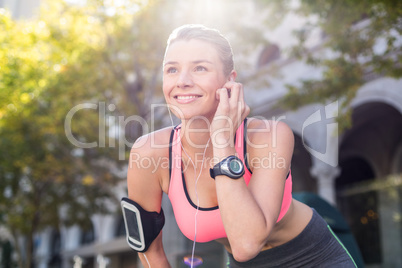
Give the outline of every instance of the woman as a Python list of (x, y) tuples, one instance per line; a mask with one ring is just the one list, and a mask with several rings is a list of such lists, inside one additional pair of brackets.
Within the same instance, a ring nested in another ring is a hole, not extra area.
[[(163, 92), (170, 110), (182, 121), (179, 126), (166, 128), (149, 134), (138, 139), (132, 149), (132, 155), (153, 160), (154, 166), (129, 165), (127, 178), (129, 198), (145, 213), (155, 213), (142, 226), (149, 226), (160, 216), (162, 193), (168, 194), (172, 204), (177, 222), (181, 230), (188, 238), (198, 242), (217, 241), (223, 244), (229, 254), (229, 267), (355, 267), (354, 262), (320, 216), (309, 207), (293, 199), (291, 195), (292, 180), (290, 166), (294, 143), (293, 133), (285, 123), (251, 118), (245, 119), (250, 110), (244, 101), (243, 85), (235, 81), (237, 74), (234, 68), (232, 51), (228, 42), (218, 31), (198, 25), (185, 25), (175, 30), (169, 38), (163, 64)], [(170, 267), (163, 249), (161, 224), (150, 238), (145, 252), (138, 254), (145, 267)], [(169, 168), (161, 164), (161, 159), (169, 159)]]

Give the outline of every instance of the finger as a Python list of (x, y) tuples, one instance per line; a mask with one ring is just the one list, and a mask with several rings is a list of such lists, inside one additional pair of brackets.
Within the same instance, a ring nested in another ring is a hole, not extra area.
[(228, 112), (229, 111), (225, 111), (230, 108), (229, 105), (229, 94), (227, 88), (223, 88), (216, 90), (218, 91), (219, 101), (218, 110), (220, 110), (224, 109), (224, 112)]
[(242, 121), (248, 116), (250, 112), (250, 108), (245, 101), (244, 96), (244, 88), (242, 87), (240, 88), (238, 104), (240, 111)]
[(250, 108), (246, 103), (245, 106), (244, 110), (242, 114), (242, 121), (249, 115), (250, 111)]
[(244, 110), (242, 111), (245, 111), (245, 109), (250, 109), (247, 104), (244, 97), (244, 89), (242, 85), (241, 90), (241, 92), (239, 98), (240, 100), (243, 104)]
[(239, 89), (242, 85), (231, 80), (232, 81), (226, 82), (223, 86), (223, 87), (228, 89), (229, 95), (229, 100), (231, 105), (236, 104), (238, 100), (239, 94)]
[(230, 99), (231, 105), (237, 105), (238, 101), (239, 103), (240, 94), (241, 96), (242, 88), (241, 90), (242, 85), (238, 83), (235, 83), (231, 85), (231, 94)]
[[(236, 89), (233, 90), (237, 92), (236, 95), (237, 96), (234, 96), (233, 100), (230, 100), (231, 102), (230, 106), (237, 107), (237, 108), (239, 112), (240, 116), (244, 113), (246, 106), (246, 104), (244, 98), (244, 89), (242, 85), (243, 84), (238, 84)], [(237, 98), (235, 101), (235, 97)]]

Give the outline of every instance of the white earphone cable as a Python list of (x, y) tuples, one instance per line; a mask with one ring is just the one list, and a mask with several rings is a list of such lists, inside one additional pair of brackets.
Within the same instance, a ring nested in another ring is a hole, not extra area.
[[(205, 157), (206, 151), (209, 145), (211, 138), (209, 138), (209, 139), (203, 153), (203, 156), (200, 170), (198, 176), (196, 177), (197, 173), (196, 170), (196, 166), (195, 164), (184, 148), (181, 142), (181, 138), (179, 135), (179, 139), (181, 147), (183, 151), (186, 155), (192, 164), (194, 168), (195, 191), (197, 201), (197, 205), (196, 212), (194, 216), (194, 226), (195, 230), (192, 249), (191, 262), (191, 268), (193, 268), (194, 261), (195, 249), (197, 233), (197, 217), (199, 210), (199, 198), (197, 189), (197, 185), (202, 172), (202, 168), (204, 164)], [(172, 126), (173, 127), (175, 126), (174, 125), (170, 109), (168, 108), (169, 114)]]
[(148, 265), (148, 268), (151, 268), (151, 266), (147, 258), (145, 253), (143, 253), (143, 255)]
[(202, 167), (204, 163), (206, 150), (207, 150), (210, 141), (210, 137), (209, 139), (206, 146), (204, 150), (202, 164), (201, 162), (201, 167), (198, 175), (196, 178), (196, 166), (189, 155), (188, 155), (183, 146), (180, 139), (180, 141), (181, 147), (183, 151), (187, 156), (192, 164), (194, 168), (195, 191), (197, 202), (197, 207), (194, 220), (194, 224), (195, 232), (193, 242), (192, 252), (191, 261), (191, 268), (193, 268), (194, 259), (195, 249), (196, 240), (197, 234), (197, 217), (199, 210), (199, 198), (197, 189), (197, 185), (202, 172)]

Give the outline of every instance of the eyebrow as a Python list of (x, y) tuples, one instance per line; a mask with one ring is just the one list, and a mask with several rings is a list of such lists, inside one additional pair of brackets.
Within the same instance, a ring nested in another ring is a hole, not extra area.
[[(191, 62), (194, 64), (205, 63), (214, 64), (211, 61), (207, 60), (196, 60)], [(179, 63), (176, 61), (169, 61), (165, 63), (164, 66), (169, 65), (174, 65)]]

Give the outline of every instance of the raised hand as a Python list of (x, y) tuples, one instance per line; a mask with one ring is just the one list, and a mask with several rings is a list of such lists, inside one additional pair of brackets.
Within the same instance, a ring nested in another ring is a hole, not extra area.
[(213, 146), (217, 149), (219, 148), (234, 147), (234, 136), (237, 129), (245, 118), (249, 114), (250, 110), (249, 106), (245, 103), (244, 99), (243, 84), (232, 81), (227, 82), (222, 88), (216, 90), (216, 97), (219, 101), (218, 107), (210, 127), (211, 139)]

